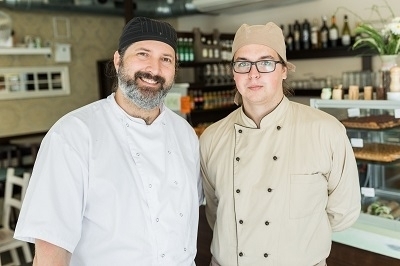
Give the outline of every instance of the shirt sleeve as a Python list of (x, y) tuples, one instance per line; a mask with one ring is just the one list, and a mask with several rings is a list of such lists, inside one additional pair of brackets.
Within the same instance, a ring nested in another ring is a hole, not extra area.
[[(196, 139), (196, 147), (195, 152), (196, 164), (197, 182), (198, 196), (199, 202), (199, 206), (201, 206), (204, 202), (204, 195), (203, 184), (201, 176), (200, 163), (200, 158), (199, 143), (198, 139)], [(197, 138), (197, 134), (196, 137)]]
[(206, 203), (205, 207), (205, 211), (206, 217), (209, 225), (213, 230), (216, 220), (216, 216), (218, 205), (218, 200), (215, 194), (215, 184), (212, 183), (207, 172), (207, 168), (206, 164), (208, 155), (206, 151), (206, 147), (210, 147), (203, 143), (207, 140), (205, 140), (204, 136), (201, 136), (200, 141), (200, 158), (201, 172), (203, 183), (203, 187), (205, 198)]
[(351, 226), (359, 217), (361, 209), (361, 197), (358, 173), (355, 157), (344, 127), (342, 127), (340, 131), (335, 133), (336, 138), (332, 137), (334, 140), (332, 143), (332, 169), (328, 178), (328, 198), (327, 211), (330, 223), (333, 231), (341, 231)]
[[(84, 205), (85, 178), (87, 175), (87, 168), (82, 158), (77, 150), (61, 135), (53, 131), (48, 134), (42, 142), (24, 201), (19, 218), (14, 237), (21, 240), (33, 242), (37, 239), (43, 240), (63, 248), (72, 253), (80, 238)], [(77, 145), (83, 144), (75, 139)]]

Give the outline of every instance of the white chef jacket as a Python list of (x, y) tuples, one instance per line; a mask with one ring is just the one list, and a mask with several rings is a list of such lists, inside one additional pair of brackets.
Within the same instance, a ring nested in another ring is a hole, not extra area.
[(116, 104), (113, 93), (107, 98), (88, 105), (66, 115), (53, 126), (43, 140), (37, 158), (15, 232), (15, 238), (33, 243), (38, 238), (62, 247), (72, 253), (71, 265), (87, 266), (112, 265), (194, 265), (197, 235), (199, 206), (203, 201), (200, 173), (198, 139), (193, 129), (184, 119), (163, 106), (159, 117), (149, 126), (141, 119), (130, 117)]
[(227, 117), (207, 128), (200, 137), (201, 162), (206, 200), (206, 215), (213, 232), (211, 251), (219, 265), (240, 266), (268, 265), (279, 266), (312, 266), (324, 261), (330, 253), (332, 231), (338, 231), (350, 227), (359, 217), (361, 205), (358, 172), (354, 155), (344, 127), (337, 119), (326, 113), (308, 106), (292, 102), (285, 97), (279, 105), (261, 121), (260, 128), (249, 118), (245, 115), (242, 108), (237, 109)]

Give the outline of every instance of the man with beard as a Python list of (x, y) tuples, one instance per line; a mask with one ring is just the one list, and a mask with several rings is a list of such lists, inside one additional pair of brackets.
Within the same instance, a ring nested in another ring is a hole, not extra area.
[(176, 71), (176, 58), (177, 38), (175, 30), (167, 23), (142, 17), (131, 19), (124, 28), (119, 41), (119, 48), (114, 55), (114, 64), (118, 79), (116, 91), (107, 98), (75, 110), (61, 118), (49, 131), (42, 142), (32, 174), (15, 233), (15, 238), (35, 243), (34, 265), (192, 265), (195, 257), (199, 206), (203, 200), (199, 166), (199, 150), (197, 137), (192, 127), (181, 117), (170, 110), (163, 104), (163, 100), (173, 84)]

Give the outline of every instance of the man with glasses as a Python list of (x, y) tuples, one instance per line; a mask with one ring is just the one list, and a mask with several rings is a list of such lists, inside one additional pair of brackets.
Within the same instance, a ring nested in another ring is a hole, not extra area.
[(225, 118), (208, 127), (200, 137), (201, 165), (206, 201), (206, 214), (208, 222), (213, 231), (211, 250), (213, 256), (211, 265), (292, 265), (301, 266), (324, 265), (330, 252), (332, 231), (338, 231), (350, 227), (358, 218), (360, 211), (360, 191), (356, 161), (344, 127), (338, 120), (326, 113), (308, 106), (292, 102), (286, 96), (288, 89), (283, 87), (289, 71), (295, 71), (295, 66), (287, 61), (285, 43), (281, 29), (271, 22), (264, 25), (242, 25), (235, 34), (232, 50), (233, 57), (232, 68), (237, 90), (234, 103), (242, 106)]

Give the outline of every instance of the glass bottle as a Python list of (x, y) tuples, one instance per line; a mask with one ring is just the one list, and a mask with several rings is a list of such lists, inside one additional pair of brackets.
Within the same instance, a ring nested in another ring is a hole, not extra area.
[(341, 40), (342, 46), (349, 46), (351, 43), (351, 33), (350, 28), (348, 22), (348, 16), (346, 15), (344, 15), (344, 24), (343, 24)]
[(319, 47), (319, 31), (318, 20), (316, 19), (314, 19), (312, 23), (311, 30), (311, 37), (310, 35), (311, 43), (311, 48), (314, 49), (318, 49)]
[(201, 37), (202, 49), (202, 58), (208, 58), (208, 50), (206, 46), (207, 43), (206, 38), (207, 37), (203, 36)]
[(331, 24), (329, 30), (329, 42), (331, 47), (336, 47), (337, 45), (338, 40), (339, 36), (339, 30), (336, 23), (336, 18), (334, 14), (331, 18)]
[(188, 42), (189, 56), (189, 61), (194, 61), (194, 49), (193, 38), (188, 38)]
[(320, 48), (324, 48), (322, 49), (328, 48), (329, 34), (329, 30), (327, 24), (327, 18), (328, 17), (324, 16), (322, 18), (322, 25), (320, 29)]
[[(358, 41), (362, 36), (361, 37), (361, 33), (355, 33), (354, 38), (354, 42)], [(355, 25), (355, 29), (356, 28), (361, 25), (361, 22), (357, 22)], [(350, 37), (351, 39), (351, 36)], [(351, 44), (351, 41), (350, 42)]]
[(305, 51), (306, 50), (310, 49), (311, 43), (310, 37), (311, 33), (311, 28), (310, 24), (307, 19), (305, 19), (302, 25), (301, 37), (302, 43), (302, 47)]
[(178, 40), (178, 50), (177, 48), (178, 60), (180, 61), (184, 61), (184, 47), (183, 38), (179, 37)]
[(286, 49), (289, 51), (293, 51), (294, 49), (294, 39), (293, 28), (291, 24), (289, 24), (288, 27), (288, 33), (285, 39), (286, 45)]
[(189, 61), (189, 52), (190, 54), (189, 47), (188, 38), (184, 38), (183, 41), (183, 54), (184, 58), (183, 56), (184, 60), (182, 61), (187, 61), (185, 62)]
[(300, 50), (301, 48), (301, 28), (300, 24), (298, 20), (295, 20), (294, 26), (293, 26), (294, 44), (294, 50)]

